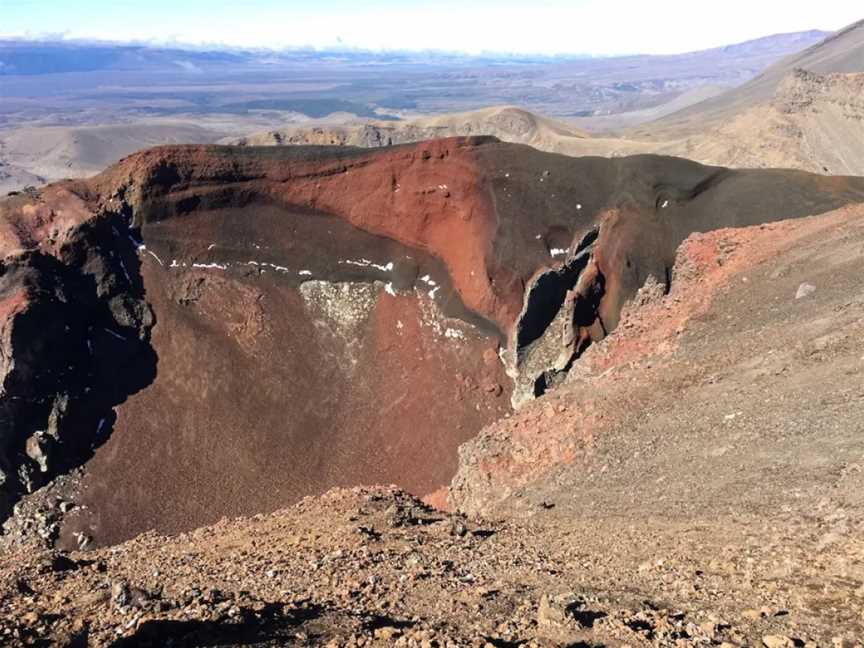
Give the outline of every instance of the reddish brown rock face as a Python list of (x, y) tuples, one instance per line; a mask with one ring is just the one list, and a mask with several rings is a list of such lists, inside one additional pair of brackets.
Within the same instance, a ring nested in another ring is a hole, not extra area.
[[(487, 273), (478, 271), (486, 266), (498, 225), (488, 175), (481, 167), (476, 146), (483, 140), (449, 139), (373, 152), (359, 150), (337, 156), (327, 149), (288, 151), (287, 160), (268, 160), (269, 150), (258, 150), (259, 155), (249, 155), (244, 149), (214, 148), (156, 149), (121, 163), (121, 167), (96, 180), (102, 192), (115, 190), (127, 183), (126, 168), (143, 166), (149, 182), (142, 190), (152, 202), (141, 218), (146, 221), (218, 205), (260, 201), (306, 208), (338, 216), (357, 229), (430, 253), (443, 261), (466, 307), (506, 327), (521, 307), (521, 291), (493, 286)], [(207, 155), (207, 164), (197, 161)]]
[[(560, 327), (566, 293), (576, 295), (578, 336), (587, 344), (614, 328), (622, 305), (651, 275), (663, 279), (679, 244), (689, 232), (812, 213), (864, 198), (864, 181), (828, 179), (788, 172), (732, 172), (667, 158), (574, 159), (485, 139), (455, 139), (384, 149), (168, 147), (136, 154), (89, 181), (63, 183), (0, 202), (0, 340), (4, 353), (1, 444), (7, 503), (74, 466), (84, 465), (79, 501), (88, 505), (65, 517), (60, 542), (73, 543), (76, 532), (109, 543), (150, 528), (176, 532), (231, 515), (270, 510), (336, 485), (391, 482), (438, 500), (457, 467), (457, 447), (508, 411), (513, 386), (516, 402), (531, 397), (540, 376), (553, 387), (561, 348)], [(506, 371), (498, 355), (509, 339)]]

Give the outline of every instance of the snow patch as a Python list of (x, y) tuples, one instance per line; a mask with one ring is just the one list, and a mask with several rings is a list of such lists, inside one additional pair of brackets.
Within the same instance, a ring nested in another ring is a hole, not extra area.
[(122, 259), (119, 262), (119, 263), (127, 281), (131, 284), (132, 282), (131, 278), (125, 265), (125, 264)]
[(336, 335), (346, 346), (346, 351), (350, 352), (360, 338), (361, 328), (375, 307), (381, 288), (380, 282), (370, 283), (331, 282), (316, 280), (308, 280), (300, 284), (300, 293), (307, 311), (312, 316), (316, 331), (329, 335)]
[[(441, 311), (437, 303), (434, 299), (428, 299), (422, 294), (424, 292), (415, 287), (416, 294), (418, 298), (419, 314), (419, 323), (425, 328), (431, 329), (434, 335), (450, 340), (467, 340), (466, 335), (461, 328), (457, 328), (448, 324), (458, 324), (460, 327), (463, 323), (446, 317)], [(434, 298), (435, 292), (441, 288), (436, 287), (427, 293), (429, 298)], [(401, 327), (397, 323), (397, 329)]]
[(498, 356), (501, 363), (503, 367), (507, 368), (507, 362), (506, 355), (507, 351), (504, 346), (499, 346), (498, 352)]
[(148, 254), (150, 254), (160, 265), (164, 267), (164, 263), (163, 262), (158, 255), (156, 255), (153, 251), (147, 250)]
[(258, 262), (253, 260), (245, 262), (245, 265), (260, 267), (264, 268), (268, 267), (278, 272), (286, 273), (290, 272), (289, 268), (279, 265), (267, 262)]
[(364, 267), (374, 268), (384, 272), (392, 271), (394, 267), (394, 263), (391, 261), (385, 265), (374, 263), (373, 261), (363, 258), (356, 260), (340, 260), (339, 263)]
[(103, 328), (103, 330), (111, 335), (116, 338), (125, 342), (126, 338), (119, 334), (107, 328)]
[(459, 330), (451, 328), (447, 328), (444, 333), (445, 338), (452, 339), (460, 340), (464, 340), (465, 336), (463, 332)]

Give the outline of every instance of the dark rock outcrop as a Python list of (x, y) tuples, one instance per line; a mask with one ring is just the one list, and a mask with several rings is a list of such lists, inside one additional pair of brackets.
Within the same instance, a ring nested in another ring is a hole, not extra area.
[(83, 223), (52, 254), (34, 247), (0, 261), (0, 300), (3, 308), (0, 409), (0, 515), (6, 515), (17, 496), (31, 492), (90, 457), (95, 447), (109, 436), (114, 420), (113, 407), (153, 380), (156, 358), (148, 339), (154, 321), (138, 270), (139, 263), (127, 224), (119, 214), (106, 214), (104, 218)]

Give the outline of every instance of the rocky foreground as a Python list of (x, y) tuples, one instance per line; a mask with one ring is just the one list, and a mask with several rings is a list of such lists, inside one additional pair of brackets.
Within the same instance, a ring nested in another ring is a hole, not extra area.
[[(539, 507), (532, 521), (482, 522), (435, 511), (395, 488), (336, 490), (278, 513), (231, 521), (168, 539), (149, 533), (118, 547), (87, 553), (21, 554), (4, 558), (0, 572), (0, 636), (10, 645), (206, 646), (219, 645), (445, 646), (756, 645), (778, 648), (800, 645), (855, 646), (861, 623), (862, 587), (849, 593), (853, 577), (843, 569), (860, 569), (861, 535), (825, 542), (824, 533), (793, 519), (776, 519), (769, 528), (750, 516), (711, 516), (685, 523), (664, 520), (560, 519), (551, 506)], [(803, 612), (801, 602), (820, 606)]]

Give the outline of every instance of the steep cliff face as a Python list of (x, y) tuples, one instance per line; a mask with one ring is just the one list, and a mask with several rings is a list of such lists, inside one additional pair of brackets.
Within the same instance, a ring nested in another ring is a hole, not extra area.
[(557, 386), (585, 349), (616, 327), (622, 306), (651, 276), (668, 284), (678, 245), (692, 232), (812, 214), (864, 199), (864, 180), (770, 171), (735, 172), (668, 158), (567, 158), (485, 138), (468, 138), (373, 150), (318, 148), (164, 147), (134, 155), (89, 181), (59, 183), (35, 195), (12, 196), (0, 205), (2, 314), (4, 493), (9, 503), (58, 473), (83, 465), (79, 504), (49, 532), (68, 545), (91, 537), (107, 543), (152, 528), (173, 532), (232, 515), (272, 509), (334, 485), (395, 482), (422, 496), (445, 486), (458, 468), (456, 448), (511, 408)]
[[(113, 407), (151, 381), (155, 373), (155, 355), (148, 340), (154, 320), (137, 271), (139, 261), (130, 242), (130, 228), (121, 214), (108, 213), (65, 230), (53, 230), (41, 242), (39, 228), (28, 228), (23, 221), (8, 220), (16, 201), (5, 205), (6, 224), (15, 224), (21, 236), (18, 242), (27, 248), (0, 261), (0, 308), (2, 312), (0, 366), (2, 381), (0, 412), (0, 515), (6, 516), (16, 498), (46, 484), (51, 478), (80, 464), (109, 433), (114, 421)], [(32, 206), (33, 223), (45, 228), (43, 217), (53, 213), (38, 199), (17, 205), (25, 215)], [(17, 241), (7, 238), (3, 243), (13, 246)]]

